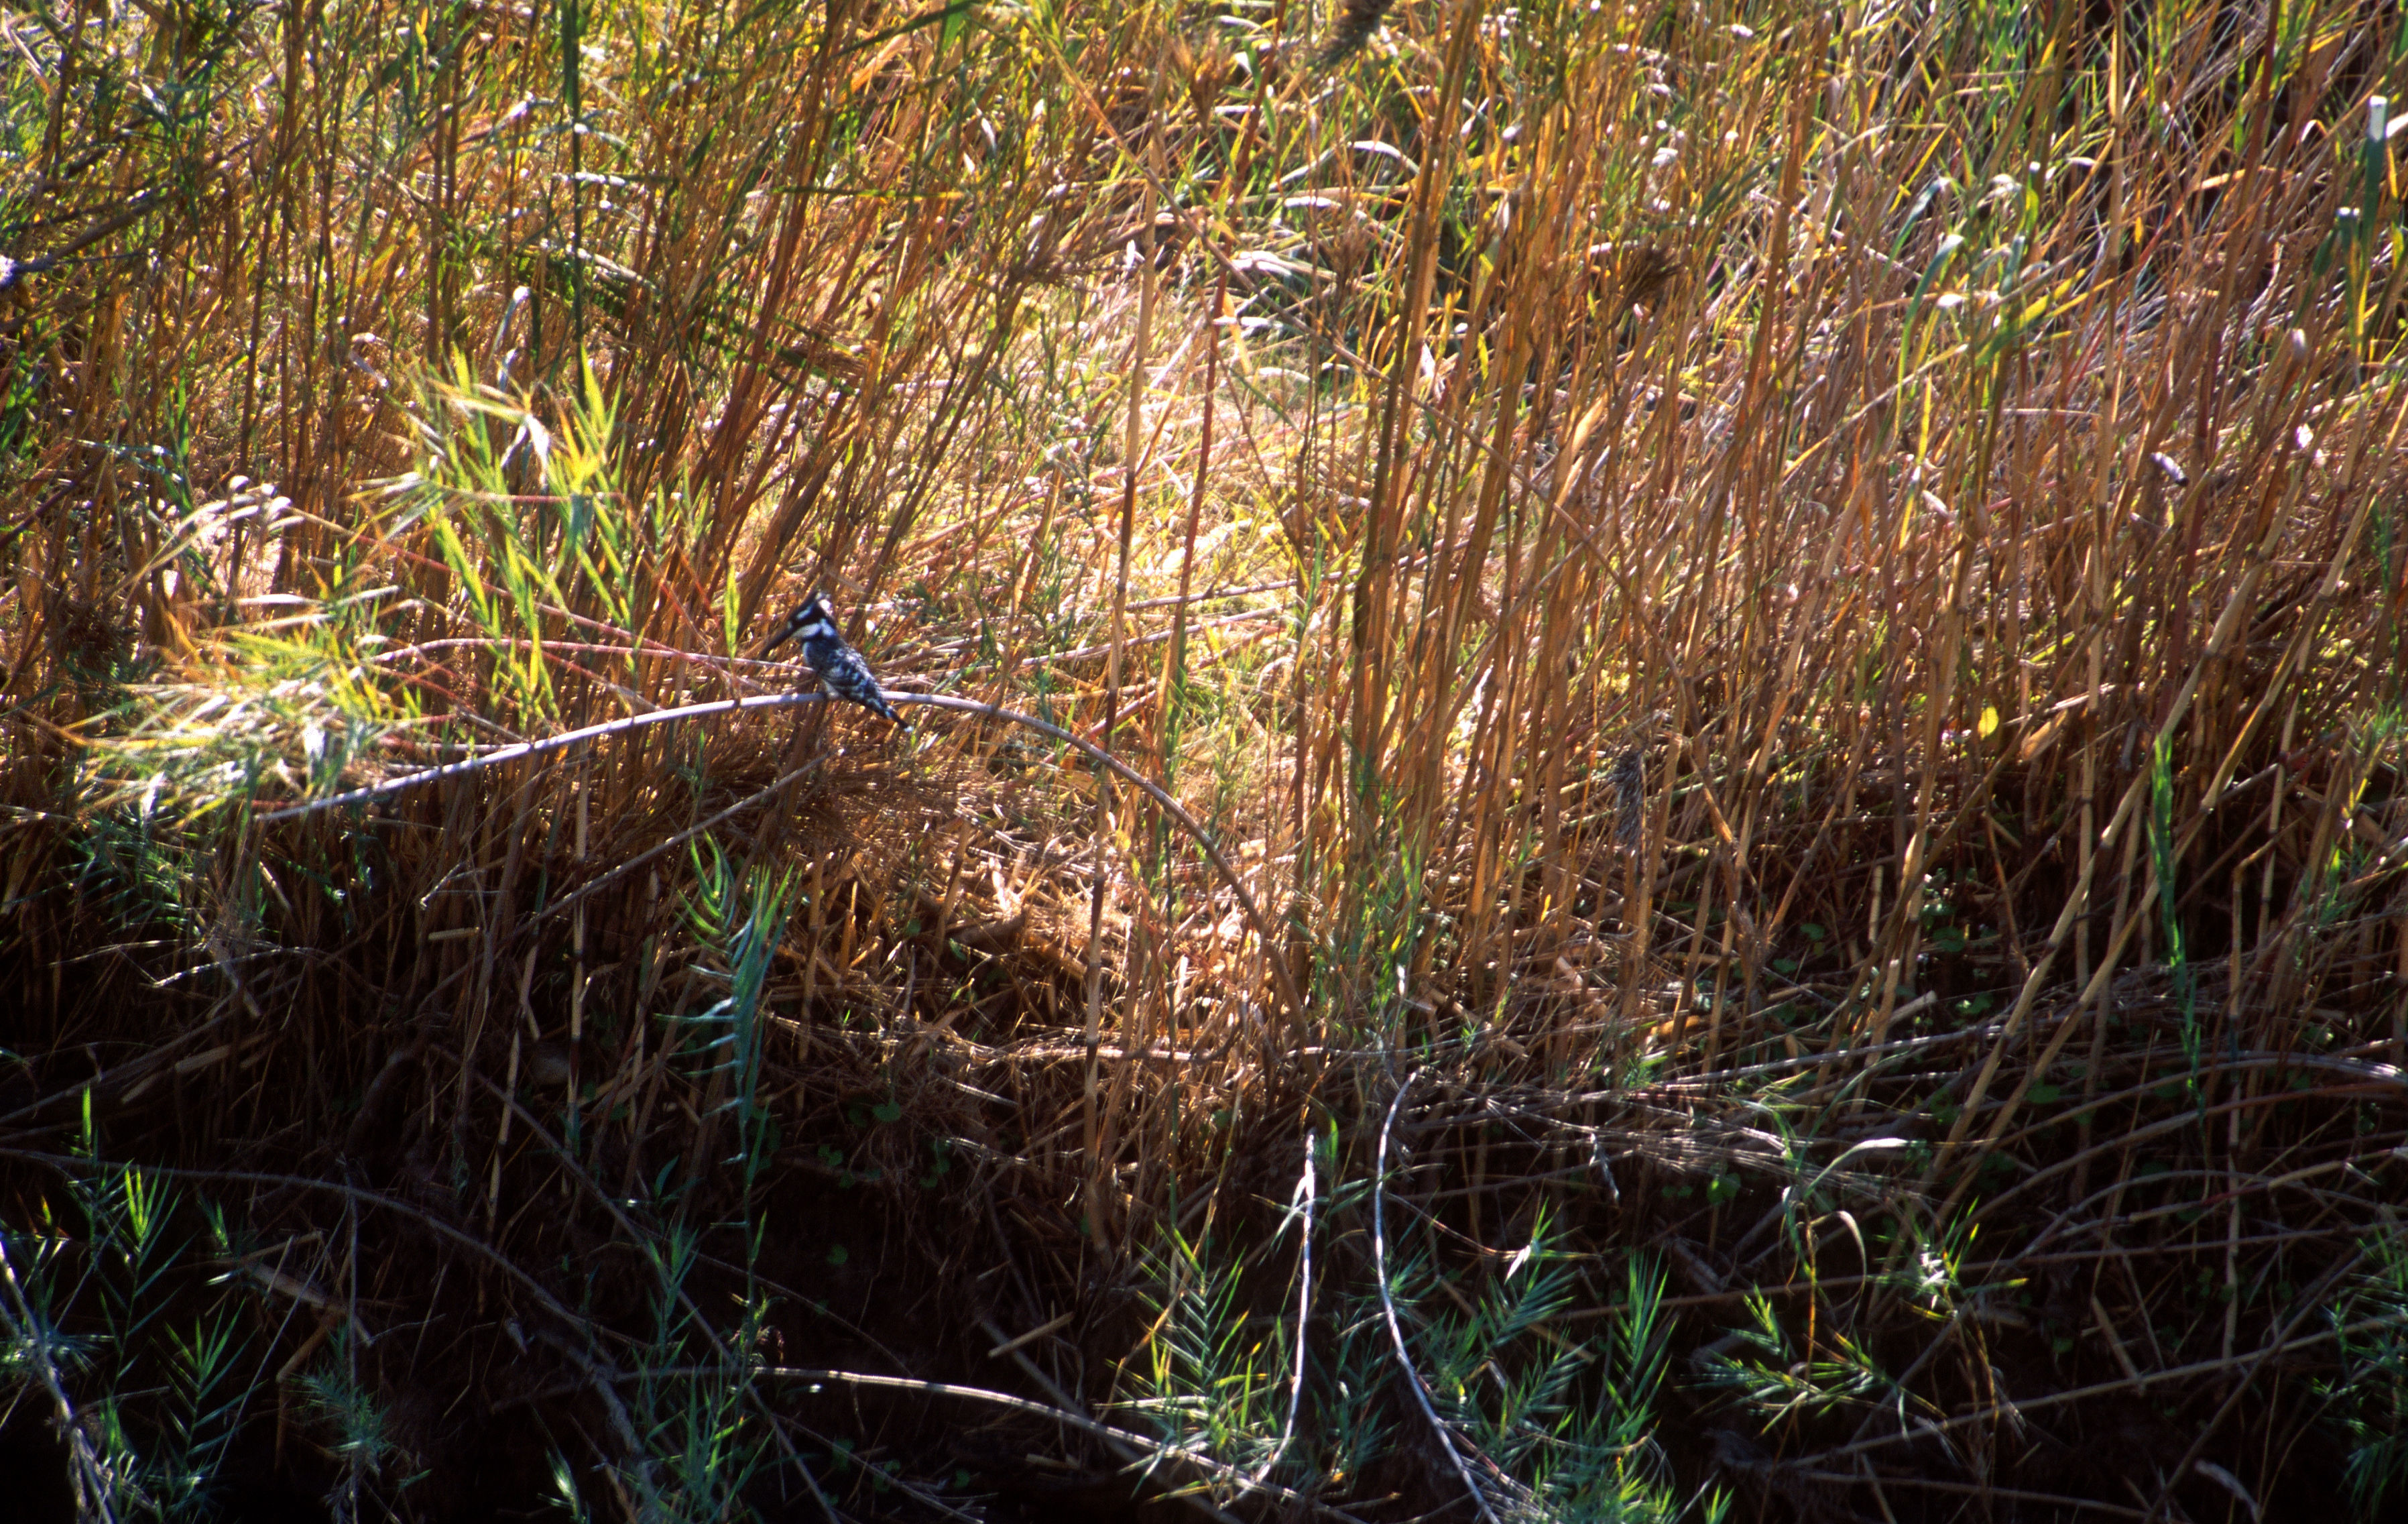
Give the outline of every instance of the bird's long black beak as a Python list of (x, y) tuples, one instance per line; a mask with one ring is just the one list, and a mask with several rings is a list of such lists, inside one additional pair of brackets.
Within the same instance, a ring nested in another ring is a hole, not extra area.
[(793, 632), (791, 628), (781, 628), (760, 651), (756, 659), (766, 659), (774, 650), (792, 637)]

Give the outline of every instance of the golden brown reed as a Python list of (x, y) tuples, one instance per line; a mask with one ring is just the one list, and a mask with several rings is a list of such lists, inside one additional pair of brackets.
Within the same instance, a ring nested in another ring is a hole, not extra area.
[[(1433, 1253), (1486, 1277), (1549, 1204), (1595, 1256), (1661, 1253), (1696, 1345), (1772, 1296), (1807, 1357), (1867, 1349), (1971, 1460), (1862, 1417), (1697, 1400), (1684, 1468), (1936, 1511), (2009, 1465), (2114, 1507), (2221, 1497), (2199, 1447), (2268, 1455), (2243, 1488), (2297, 1474), (2303, 1296), (2335, 1298), (2398, 1181), (2408, 974), (2401, 618), (2408, 597), (2397, 146), (2363, 142), (2367, 96), (2399, 90), (2396, 14), (2346, 5), (2159, 20), (1698, 8), (1391, 14), (1394, 60), (1276, 78), (1281, 37), (1254, 20), (1206, 36), (1152, 7), (1081, 21), (681, 11), (597, 20), (580, 50), (509, 8), (423, 14), (408, 48), (372, 12), (254, 13), (182, 35), (131, 14), (23, 54), (4, 229), (22, 266), (4, 297), (8, 971), (25, 997), (10, 1146), (49, 1153), (88, 1093), (126, 1157), (363, 1180), (527, 1268), (616, 1229), (595, 1198), (730, 1201), (731, 1075), (673, 1040), (740, 980), (729, 936), (696, 920), (710, 882), (784, 886), (782, 932), (758, 983), (761, 1097), (784, 1129), (761, 1187), (876, 1243), (834, 1192), (886, 1181), (884, 1268), (1025, 1330), (1076, 1305), (1091, 1355), (1129, 1353), (1094, 1288), (1163, 1238), (1257, 1219), (1321, 1127), (1359, 1179), (1404, 1063), (1441, 1078), (1407, 1108)], [(1059, 750), (997, 727), (929, 720), (906, 740), (856, 715), (611, 742), (403, 798), (371, 815), (255, 827), (246, 810), (503, 741), (795, 680), (743, 657), (786, 597), (826, 583), (886, 681), (1039, 709), (1166, 782), (1240, 863), (1310, 997), (1295, 1010), (1194, 843)], [(2062, 1459), (2014, 1426), (2042, 1388), (2119, 1456)], [(1943, 1252), (1969, 1295), (1934, 1336), (1914, 1267)], [(904, 1190), (936, 1157), (982, 1184), (977, 1210)], [(191, 106), (156, 122), (113, 105), (129, 80), (175, 81)], [(2164, 1388), (2192, 1406), (2117, 1419), (2115, 1398)], [(326, 1258), (367, 1301), (419, 1293)], [(1638, 752), (1646, 790), (1634, 843), (1621, 757)], [(260, 1222), (298, 1232), (309, 1203), (260, 1198)]]

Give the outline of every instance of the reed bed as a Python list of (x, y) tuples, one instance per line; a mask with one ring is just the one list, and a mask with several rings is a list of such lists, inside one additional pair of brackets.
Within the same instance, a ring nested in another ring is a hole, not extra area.
[[(1299, 6), (439, 6), (403, 4), (7, 11), (0, 60), (0, 855), (11, 1016), (0, 1024), (0, 1446), (56, 1517), (304, 1508), (313, 1517), (1218, 1518), (2385, 1518), (2408, 1493), (2408, 1263), (2394, 1209), (2408, 1164), (2408, 495), (2398, 101), (2408, 36), (2385, 4)], [(763, 641), (810, 591), (825, 588), (910, 724), (826, 702)]]

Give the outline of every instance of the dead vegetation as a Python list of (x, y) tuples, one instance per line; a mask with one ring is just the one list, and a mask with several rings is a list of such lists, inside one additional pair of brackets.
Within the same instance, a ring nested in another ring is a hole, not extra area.
[[(2402, 796), (2408, 479), (2403, 430), (2399, 16), (2388, 6), (1345, 7), (587, 8), (560, 5), (7, 12), (0, 181), (0, 892), (12, 1014), (0, 1023), (0, 1457), (52, 1516), (1027, 1517), (2381, 1518), (2408, 1492), (2408, 1265), (2393, 1219), (2408, 1153), (2408, 796)], [(784, 702), (801, 669), (752, 657), (779, 614), (825, 586), (911, 724)]]

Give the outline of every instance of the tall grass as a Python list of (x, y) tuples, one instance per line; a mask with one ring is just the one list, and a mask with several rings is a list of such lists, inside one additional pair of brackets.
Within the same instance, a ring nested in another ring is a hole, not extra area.
[[(2379, 1244), (2408, 1136), (2408, 805), (2401, 802), (2408, 533), (2398, 100), (2408, 36), (2385, 5), (1344, 7), (602, 7), (45, 9), (9, 19), (0, 146), (0, 534), (7, 974), (22, 997), (0, 1106), (14, 1201), (80, 1187), (60, 1143), (90, 1105), (124, 1168), (186, 1168), (261, 1237), (311, 1233), (338, 1202), (372, 1251), (319, 1436), (344, 1457), (338, 1509), (445, 1513), (488, 1444), (512, 1454), (503, 1488), (632, 1515), (1028, 1508), (1068, 1481), (1120, 1489), (1137, 1430), (1062, 1429), (1025, 1404), (1156, 1419), (1147, 1486), (1242, 1511), (1403, 1504), (1564, 1517), (2103, 1508), (2157, 1519), (2304, 1498), (2375, 1511), (2398, 1488), (2397, 1274)], [(1186, 824), (1039, 730), (920, 705), (904, 731), (837, 705), (625, 730), (336, 810), (262, 817), (351, 787), (659, 710), (775, 692), (803, 674), (752, 654), (788, 602), (820, 586), (891, 688), (1026, 711), (1170, 789)], [(12, 1362), (87, 1407), (113, 1367)], [(1008, 1387), (1023, 1405), (965, 1440), (959, 1389)], [(476, 1374), (501, 1358), (544, 1373), (500, 1391)]]

